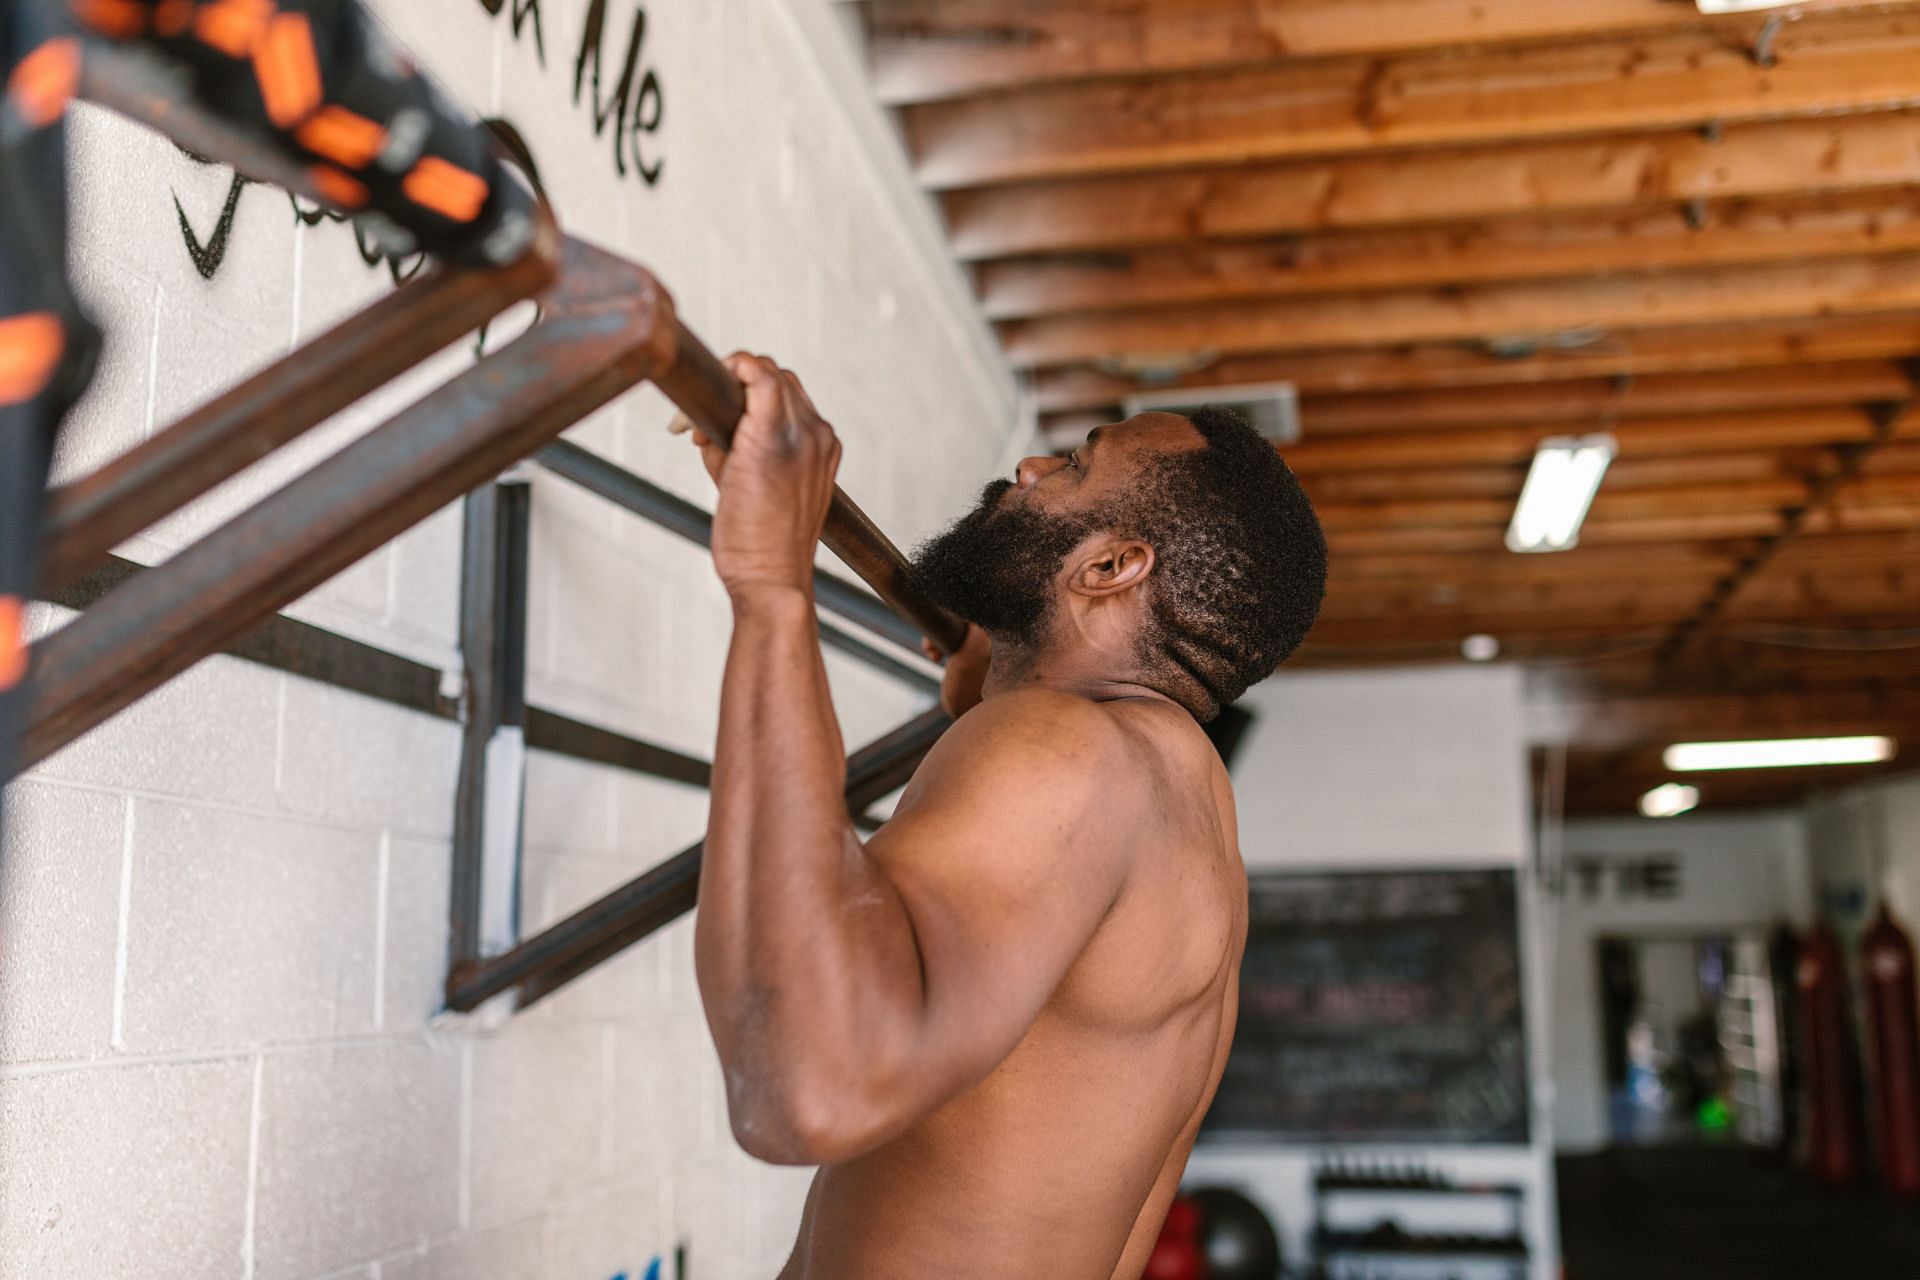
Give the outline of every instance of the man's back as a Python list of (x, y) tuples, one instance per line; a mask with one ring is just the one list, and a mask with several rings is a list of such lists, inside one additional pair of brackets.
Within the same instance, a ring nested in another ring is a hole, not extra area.
[[(1090, 705), (1112, 726), (1092, 764), (1110, 776), (1115, 803), (1135, 812), (1125, 886), (1026, 1034), (998, 1067), (912, 1127), (872, 1151), (820, 1170), (810, 1194), (799, 1240), (781, 1280), (844, 1280), (891, 1277), (1095, 1280), (1139, 1275), (1225, 1061), (1232, 1032), (1245, 924), (1246, 889), (1227, 774), (1189, 715), (1162, 701), (1131, 699), (1093, 704), (1060, 693), (1018, 692), (980, 719), (1085, 716)], [(1006, 736), (989, 730), (952, 736), (929, 759), (902, 799), (894, 820), (911, 823), (924, 798), (960, 773), (989, 769)], [(1092, 816), (1061, 811), (1063, 830)], [(885, 841), (875, 839), (875, 858), (886, 867)]]

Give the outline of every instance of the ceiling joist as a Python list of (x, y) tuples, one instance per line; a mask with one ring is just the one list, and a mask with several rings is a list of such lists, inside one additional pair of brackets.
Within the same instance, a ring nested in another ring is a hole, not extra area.
[(1425, 286), (1488, 283), (1815, 259), (1920, 250), (1920, 189), (1858, 195), (1726, 202), (1687, 210), (1676, 206), (1542, 218), (1492, 220), (1457, 226), (1352, 232), (988, 262), (976, 271), (981, 301), (990, 319), (1011, 320), (1072, 312)]
[(929, 188), (946, 189), (1149, 170), (1666, 129), (1904, 107), (1920, 103), (1913, 68), (1920, 63), (1920, 14), (1842, 13), (1807, 18), (1781, 31), (1764, 65), (1748, 46), (1714, 32), (1686, 31), (1619, 41), (1590, 40), (1477, 54), (1445, 52), (1388, 58), (1279, 63), (1205, 75), (1132, 78), (907, 108), (905, 123), (919, 178)]
[[(1920, 351), (1920, 314), (1889, 314), (1857, 317), (1821, 317), (1757, 323), (1740, 322), (1706, 327), (1614, 332), (1562, 346), (1544, 334), (1538, 343), (1501, 354), (1477, 344), (1451, 343), (1299, 353), (1266, 353), (1224, 357), (1159, 386), (1199, 389), (1255, 383), (1290, 382), (1304, 395), (1347, 393), (1390, 393), (1457, 388), (1539, 386), (1551, 389), (1570, 380), (1636, 378), (1670, 374), (1717, 373), (1747, 369), (1771, 369), (1815, 363), (1909, 357)], [(1082, 365), (1040, 369), (1033, 374), (1037, 406), (1046, 413), (1116, 406), (1143, 384), (1129, 375)]]
[(1002, 343), (1014, 363), (1029, 367), (1166, 353), (1235, 353), (1461, 341), (1492, 342), (1541, 333), (1602, 333), (1611, 329), (1882, 312), (1920, 307), (1920, 254), (1701, 270), (1639, 278), (1618, 276), (1570, 282), (1468, 286), (1076, 315), (1002, 324)]
[(1557, 141), (1088, 179), (952, 192), (943, 199), (952, 244), (968, 260), (1357, 228), (1469, 222), (1496, 217), (1759, 197), (1842, 193), (1920, 185), (1915, 113), (1894, 112), (1729, 126), (1719, 131), (1681, 130), (1636, 136)]
[[(1299, 59), (1400, 53), (1475, 45), (1711, 29), (1751, 45), (1768, 15), (1747, 14), (1711, 19), (1674, 0), (1294, 0), (1137, 0), (1125, 5), (1086, 0), (877, 0), (869, 6), (870, 53), (875, 87), (883, 102), (904, 105), (1088, 77), (1226, 69), (1282, 57)], [(1788, 14), (1855, 8), (1897, 8), (1880, 0), (1805, 0)]]

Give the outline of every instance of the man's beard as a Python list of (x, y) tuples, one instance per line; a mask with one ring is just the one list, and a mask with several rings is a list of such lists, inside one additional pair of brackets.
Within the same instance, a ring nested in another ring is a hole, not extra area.
[(1097, 519), (1081, 516), (1061, 517), (1021, 508), (996, 510), (997, 503), (1014, 485), (1002, 478), (987, 485), (976, 508), (915, 550), (911, 566), (917, 582), (935, 601), (1001, 640), (1024, 646), (1035, 641), (1048, 618), (1054, 595), (1054, 583), (1068, 553), (1099, 525)]

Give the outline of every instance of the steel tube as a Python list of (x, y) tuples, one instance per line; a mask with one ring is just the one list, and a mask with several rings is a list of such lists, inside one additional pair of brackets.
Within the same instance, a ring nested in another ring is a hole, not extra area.
[[(544, 448), (534, 457), (544, 468), (625, 509), (705, 548), (711, 545), (712, 516), (703, 509), (569, 441), (560, 440)], [(913, 653), (920, 654), (920, 630), (862, 587), (823, 571), (814, 572), (815, 598), (821, 607), (895, 643)]]
[(35, 690), (20, 768), (40, 760), (231, 641), (248, 626), (294, 600), (649, 376), (671, 358), (672, 302), (648, 272), (570, 238), (565, 244), (561, 276), (541, 323), (504, 350), (488, 358), (163, 564), (120, 588), (33, 651)]
[(52, 492), (43, 535), (44, 581), (57, 586), (93, 569), (122, 541), (148, 527), (549, 284), (557, 267), (558, 236), (548, 235), (515, 264), (492, 270), (439, 268), (387, 296), (87, 476)]
[[(467, 1012), (508, 989), (522, 986), (522, 1006), (533, 1002), (691, 910), (696, 903), (703, 842), (681, 852), (503, 954), (455, 972), (448, 979), (447, 1006)], [(951, 720), (935, 707), (848, 757), (846, 795), (849, 811), (859, 812), (906, 781)]]
[[(912, 579), (905, 557), (869, 517), (836, 486), (821, 541), (898, 613), (909, 620), (944, 653), (954, 653), (965, 639), (966, 623), (930, 600)], [(743, 390), (737, 380), (694, 334), (676, 319), (672, 337), (674, 354), (671, 364), (653, 379), (708, 438), (726, 446), (745, 407)]]

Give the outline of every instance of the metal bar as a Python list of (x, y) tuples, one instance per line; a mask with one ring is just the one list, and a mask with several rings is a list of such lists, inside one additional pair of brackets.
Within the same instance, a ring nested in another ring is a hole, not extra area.
[[(280, 614), (273, 614), (223, 650), (225, 654), (444, 720), (460, 720), (460, 702), (442, 692), (443, 670)], [(708, 784), (711, 767), (706, 761), (533, 705), (526, 707), (525, 729), (528, 748), (703, 788)], [(92, 606), (114, 588), (147, 571), (145, 566), (112, 556), (101, 568), (43, 596), (50, 602), (77, 612)]]
[[(914, 581), (904, 556), (878, 527), (836, 486), (821, 541), (898, 613), (909, 620), (944, 653), (953, 653), (964, 642), (966, 623), (933, 602)], [(669, 366), (654, 376), (657, 384), (710, 439), (727, 446), (745, 407), (741, 386), (720, 361), (676, 318), (672, 327), (673, 358)]]
[[(523, 1008), (692, 909), (696, 900), (703, 842), (685, 850), (502, 955), (450, 974), (447, 993), (447, 1007), (466, 1012), (507, 990), (520, 986)], [(848, 757), (846, 796), (849, 811), (857, 814), (904, 782), (951, 721), (936, 707)]]
[(818, 620), (818, 630), (822, 646), (843, 653), (883, 673), (928, 693), (939, 693), (941, 681), (823, 620)]
[[(579, 486), (702, 547), (711, 547), (712, 516), (696, 505), (632, 473), (570, 441), (560, 440), (542, 449), (534, 458), (545, 468)], [(921, 654), (921, 631), (865, 589), (827, 572), (815, 570), (815, 601), (822, 607), (916, 654)]]
[(628, 771), (703, 788), (710, 784), (711, 764), (658, 744), (642, 741), (538, 707), (528, 708), (525, 739), (529, 749), (565, 755), (576, 760), (607, 765)]
[(557, 237), (542, 237), (540, 249), (501, 269), (440, 268), (392, 293), (87, 476), (52, 492), (43, 537), (45, 581), (58, 585), (95, 567), (118, 545), (485, 323), (500, 312), (551, 284), (557, 264)]
[(35, 697), (20, 767), (36, 762), (226, 644), (253, 623), (284, 606), (652, 374), (673, 356), (671, 300), (647, 271), (578, 241), (566, 240), (561, 277), (542, 321), (516, 341), (112, 596), (34, 648)]
[(502, 485), (497, 483), (480, 486), (464, 498), (459, 616), (463, 680), (461, 752), (456, 782), (450, 878), (448, 970), (481, 956), (484, 834), (486, 803), (486, 748), (500, 722), (500, 607), (501, 583), (499, 533)]

